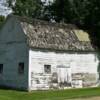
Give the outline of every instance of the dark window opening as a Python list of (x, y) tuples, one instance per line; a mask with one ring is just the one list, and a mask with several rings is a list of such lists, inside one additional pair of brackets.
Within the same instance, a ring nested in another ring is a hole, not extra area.
[(19, 63), (18, 72), (20, 74), (24, 74), (24, 63)]
[(46, 74), (50, 74), (51, 72), (51, 65), (44, 65), (44, 71)]
[(4, 73), (3, 72), (3, 64), (0, 64), (0, 74)]

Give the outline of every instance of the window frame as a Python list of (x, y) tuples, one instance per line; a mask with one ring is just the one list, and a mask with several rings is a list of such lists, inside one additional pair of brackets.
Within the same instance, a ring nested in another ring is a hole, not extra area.
[(49, 64), (45, 64), (44, 67), (44, 73), (47, 74), (51, 74), (51, 65)]
[(4, 74), (3, 73), (3, 69), (5, 69), (3, 67), (4, 65), (0, 63), (0, 75)]
[(23, 75), (24, 74), (25, 66), (24, 62), (19, 62), (18, 65), (18, 73), (19, 75)]

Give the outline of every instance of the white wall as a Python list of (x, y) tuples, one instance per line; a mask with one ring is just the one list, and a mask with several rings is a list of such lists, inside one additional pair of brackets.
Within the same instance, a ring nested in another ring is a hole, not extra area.
[(66, 66), (67, 67), (71, 68), (71, 71), (70, 68), (68, 72), (71, 73), (88, 73), (97, 75), (96, 77), (98, 78), (97, 69), (98, 64), (98, 60), (95, 54), (92, 53), (88, 54), (84, 54), (80, 53), (82, 54), (72, 53), (60, 53), (50, 52), (34, 51), (30, 50), (29, 53), (29, 74), (30, 72), (29, 78), (29, 82), (30, 88), (32, 88), (31, 83), (31, 72), (38, 73), (44, 73), (44, 65), (47, 64), (51, 65), (52, 69), (52, 73), (55, 72), (57, 72), (57, 66), (62, 65)]

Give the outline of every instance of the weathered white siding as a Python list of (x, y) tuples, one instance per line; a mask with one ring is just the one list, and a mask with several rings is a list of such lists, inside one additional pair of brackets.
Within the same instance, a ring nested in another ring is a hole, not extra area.
[[(23, 32), (19, 23), (19, 22), (12, 18), (11, 18), (6, 22), (5, 27), (3, 27), (0, 33), (0, 64), (3, 64), (3, 74), (0, 75), (0, 85), (6, 86), (8, 87), (24, 89), (28, 89), (28, 48), (26, 44), (26, 38)], [(25, 66), (24, 70), (24, 74), (23, 75), (19, 75), (18, 72), (18, 64), (21, 62), (23, 62)]]
[[(95, 84), (95, 86), (98, 79), (97, 67), (98, 65), (98, 60), (95, 54), (91, 53), (87, 54), (77, 53), (60, 53), (50, 52), (34, 51), (30, 50), (29, 53), (29, 85), (30, 89), (34, 89), (32, 90), (39, 89), (47, 89), (51, 87), (52, 85), (56, 85), (56, 86), (60, 87), (61, 84), (59, 84), (61, 80), (61, 82), (62, 82), (66, 80), (66, 82), (71, 83), (74, 88), (73, 81), (75, 85), (75, 83), (79, 82), (80, 85), (82, 80), (82, 74), (85, 80), (85, 78), (88, 79), (84, 81), (84, 84), (87, 86), (91, 86)], [(44, 71), (44, 65), (51, 65), (51, 74), (45, 74)], [(52, 84), (52, 82), (49, 79), (54, 77), (52, 76), (54, 72), (57, 73), (57, 84)], [(61, 66), (62, 68), (62, 70), (61, 67), (59, 72), (59, 70), (59, 66)], [(41, 78), (44, 77), (45, 77), (45, 79)], [(61, 78), (60, 80), (59, 82), (59, 78)], [(63, 67), (65, 67), (64, 70)], [(39, 82), (36, 81), (38, 80)], [(51, 82), (51, 84), (49, 83)], [(89, 83), (90, 81), (90, 85)]]

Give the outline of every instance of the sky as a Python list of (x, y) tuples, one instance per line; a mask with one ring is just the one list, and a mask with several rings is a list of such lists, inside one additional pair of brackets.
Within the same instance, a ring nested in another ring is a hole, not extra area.
[(6, 7), (5, 6), (6, 3), (4, 2), (7, 0), (0, 0), (0, 15), (4, 15), (5, 16), (9, 14), (10, 12), (11, 14), (11, 9), (10, 9)]

